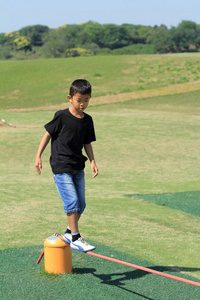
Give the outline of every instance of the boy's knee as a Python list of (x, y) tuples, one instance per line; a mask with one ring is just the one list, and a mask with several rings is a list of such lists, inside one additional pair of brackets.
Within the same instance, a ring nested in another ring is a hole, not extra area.
[(80, 214), (81, 215), (84, 211), (86, 207), (86, 204), (81, 208), (80, 209), (78, 212), (78, 214)]

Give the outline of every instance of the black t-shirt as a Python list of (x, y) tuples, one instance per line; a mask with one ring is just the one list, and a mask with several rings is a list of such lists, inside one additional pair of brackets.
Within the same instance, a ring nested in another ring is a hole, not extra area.
[(44, 126), (47, 131), (51, 136), (51, 152), (50, 163), (52, 170), (55, 174), (72, 172), (75, 170), (80, 170), (84, 169), (87, 158), (82, 154), (82, 149), (84, 144), (88, 144), (96, 140), (92, 117), (85, 113), (82, 119), (77, 118), (70, 113), (69, 109), (65, 109), (56, 112), (53, 120), (48, 123)]

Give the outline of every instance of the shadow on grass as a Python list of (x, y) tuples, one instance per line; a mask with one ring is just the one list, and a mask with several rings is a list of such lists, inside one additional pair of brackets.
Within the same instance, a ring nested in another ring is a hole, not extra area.
[[(106, 284), (108, 285), (117, 287), (133, 294), (145, 298), (143, 299), (148, 299), (153, 300), (153, 298), (150, 298), (138, 293), (128, 289), (125, 287), (126, 281), (131, 280), (138, 279), (144, 276), (151, 274), (151, 273), (140, 270), (135, 270), (131, 271), (114, 273), (108, 274), (96, 274), (97, 270), (92, 268), (75, 268), (72, 273), (81, 274), (87, 274), (85, 273), (91, 274), (101, 280), (100, 284)], [(190, 272), (200, 271), (200, 268), (188, 268), (175, 266), (171, 267), (163, 266), (152, 266), (154, 267), (149, 267), (150, 269), (161, 272)], [(115, 279), (114, 279), (117, 275), (118, 277), (119, 278)]]
[[(126, 291), (138, 296), (142, 297), (145, 299), (153, 300), (153, 298), (150, 298), (138, 293), (124, 287), (122, 286), (126, 284), (121, 281), (125, 281), (139, 278), (147, 274), (144, 272), (139, 270), (127, 272), (118, 273), (106, 274), (95, 274), (96, 270), (97, 269), (89, 268), (75, 268), (73, 271), (74, 273), (79, 274), (84, 274), (89, 273), (98, 278), (101, 280), (101, 284), (106, 284), (111, 286), (115, 286)], [(121, 277), (117, 279), (113, 279), (111, 278), (115, 276), (119, 276)]]

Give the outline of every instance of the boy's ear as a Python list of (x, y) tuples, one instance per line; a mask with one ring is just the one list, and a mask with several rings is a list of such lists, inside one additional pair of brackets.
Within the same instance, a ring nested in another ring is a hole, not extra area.
[(70, 102), (72, 101), (72, 98), (69, 94), (67, 97)]

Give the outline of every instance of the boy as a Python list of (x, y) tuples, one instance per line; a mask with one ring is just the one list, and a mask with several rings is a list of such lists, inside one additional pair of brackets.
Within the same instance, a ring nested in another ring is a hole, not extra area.
[(37, 152), (35, 164), (36, 169), (39, 175), (41, 173), (42, 165), (41, 156), (51, 138), (51, 152), (50, 163), (57, 189), (63, 201), (64, 212), (67, 214), (68, 226), (63, 236), (65, 241), (69, 243), (72, 249), (82, 251), (84, 252), (93, 250), (96, 248), (88, 244), (80, 235), (78, 227), (78, 222), (85, 208), (85, 189), (84, 172), (85, 162), (87, 159), (82, 153), (83, 146), (91, 163), (91, 167), (93, 174), (93, 178), (98, 175), (98, 169), (95, 162), (91, 142), (96, 141), (92, 117), (83, 112), (88, 106), (91, 95), (91, 86), (89, 82), (82, 79), (78, 79), (71, 84), (68, 98), (71, 104), (68, 109), (57, 111), (52, 121), (51, 121), (45, 125), (46, 132), (42, 139)]

